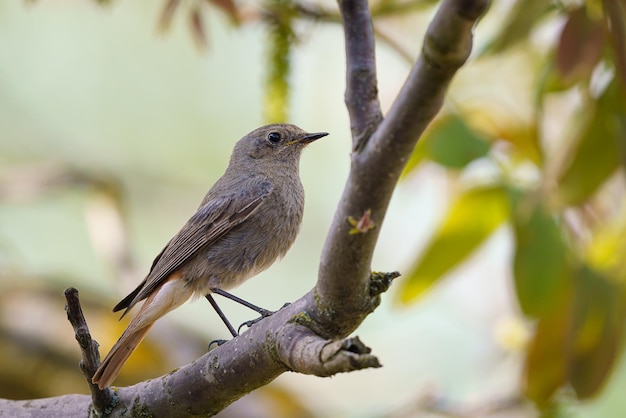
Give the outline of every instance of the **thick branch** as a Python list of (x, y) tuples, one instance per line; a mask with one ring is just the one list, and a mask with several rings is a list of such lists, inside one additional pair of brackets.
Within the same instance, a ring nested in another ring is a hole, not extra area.
[[(428, 31), (423, 51), (385, 120), (381, 122), (376, 82), (373, 33), (367, 2), (363, 0), (342, 0), (340, 5), (345, 31), (348, 69), (346, 99), (350, 114), (354, 148), (350, 175), (323, 251), (316, 288), (294, 303), (258, 323), (238, 337), (218, 347), (192, 363), (163, 377), (118, 389), (108, 405), (111, 416), (151, 416), (168, 417), (213, 415), (232, 402), (289, 370), (322, 376), (379, 365), (366, 346), (355, 338), (343, 340), (379, 303), (379, 295), (397, 274), (370, 274), (371, 258), (390, 198), (404, 165), (423, 130), (440, 108), (447, 87), (454, 73), (468, 58), (471, 46), (471, 30), (476, 20), (488, 5), (488, 0), (444, 0)], [(63, 417), (88, 416), (92, 399), (83, 395), (70, 395), (35, 401), (0, 401), (0, 410), (13, 417), (32, 416)]]
[[(325, 340), (306, 327), (316, 328), (310, 312), (316, 312), (314, 293), (310, 292), (299, 300), (259, 322), (238, 337), (221, 345), (190, 364), (161, 377), (126, 387), (117, 388), (108, 404), (97, 409), (101, 413), (106, 410), (106, 417), (146, 416), (173, 417), (212, 416), (236, 400), (255, 389), (267, 384), (282, 373), (288, 370), (325, 377), (338, 373), (379, 366), (378, 360), (370, 354), (370, 350), (356, 338), (344, 340)], [(85, 395), (68, 395), (33, 401), (16, 401), (0, 400), (0, 411), (9, 411), (7, 416), (16, 417), (42, 416), (51, 417), (86, 417), (92, 409), (91, 398)]]
[[(472, 41), (472, 30), (477, 20), (489, 5), (489, 0), (444, 0), (427, 31), (421, 54), (382, 124), (372, 138), (368, 149), (359, 155), (359, 161), (365, 170), (376, 166), (395, 179), (399, 177), (409, 156), (423, 131), (441, 108), (449, 83), (456, 72), (465, 62), (471, 53)], [(384, 149), (384, 154), (378, 151)]]
[(14, 418), (38, 418), (42, 417), (49, 418), (91, 417), (91, 398), (87, 395), (72, 394), (58, 397), (16, 401), (4, 399), (0, 399), (0, 409), (2, 416)]
[(370, 354), (371, 350), (356, 337), (340, 340), (330, 340), (322, 338), (305, 326), (293, 325), (284, 329), (285, 333), (277, 342), (277, 351), (280, 359), (290, 370), (323, 377), (331, 376), (338, 373), (370, 368), (380, 367), (380, 363), (376, 357)]
[[(368, 290), (371, 259), (391, 196), (401, 173), (419, 137), (441, 107), (447, 87), (456, 71), (467, 59), (471, 51), (472, 29), (476, 21), (489, 5), (489, 0), (444, 0), (428, 29), (422, 52), (391, 109), (369, 139), (355, 136), (352, 141), (365, 145), (353, 153), (350, 175), (328, 236), (321, 259), (318, 284), (316, 288), (321, 308), (334, 313), (330, 324), (341, 324), (335, 328), (339, 335), (348, 335), (372, 309)], [(348, 68), (358, 68), (363, 62), (374, 63), (373, 50), (367, 41), (349, 43)], [(341, 13), (360, 16), (366, 12), (366, 2), (342, 2)], [(348, 101), (351, 118), (361, 114), (362, 103)], [(352, 31), (358, 28), (346, 28), (346, 39), (353, 39)], [(344, 16), (344, 24), (350, 22), (350, 17)], [(352, 120), (352, 125), (358, 124), (360, 119)]]

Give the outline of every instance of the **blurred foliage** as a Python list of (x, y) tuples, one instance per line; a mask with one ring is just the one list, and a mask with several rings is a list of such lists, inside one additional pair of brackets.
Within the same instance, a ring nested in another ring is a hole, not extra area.
[(267, 5), (267, 16), (266, 20), (269, 32), (269, 43), (268, 72), (264, 105), (265, 119), (271, 123), (283, 123), (287, 121), (287, 111), (289, 88), (288, 78), (290, 71), (290, 56), (295, 36), (292, 26), (295, 11), (290, 0), (271, 0)]
[[(62, 312), (61, 301), (65, 284), (81, 280), (64, 277), (28, 275), (0, 263), (0, 338), (0, 392), (5, 399), (34, 399), (73, 393), (89, 393), (83, 376), (78, 367), (80, 352), (71, 327), (64, 315), (51, 315), (51, 312)], [(119, 180), (115, 176), (72, 168), (38, 166), (3, 172), (0, 178), (0, 202), (30, 202), (48, 199), (80, 189), (86, 196), (84, 208), (87, 226), (92, 232), (93, 244), (100, 257), (108, 263), (117, 277), (140, 276), (130, 251), (130, 236), (124, 213), (124, 193)], [(121, 386), (130, 385), (153, 377), (179, 366), (175, 360), (184, 352), (189, 359), (202, 356), (207, 351), (207, 337), (180, 327), (165, 327), (158, 333), (150, 333), (127, 362), (115, 384)], [(294, 393), (277, 385), (268, 385), (219, 413), (221, 418), (246, 416), (250, 418), (272, 416), (289, 418), (296, 416), (306, 418), (313, 416)], [(117, 301), (104, 296), (100, 289), (83, 286), (79, 296), (85, 316), (91, 326), (105, 331), (98, 335), (97, 340), (105, 350), (112, 346), (127, 326), (128, 318), (120, 322), (119, 315), (111, 315), (111, 308)]]
[(516, 249), (513, 262), (514, 281), (521, 309), (527, 315), (533, 317), (540, 317), (549, 311), (561, 293), (569, 275), (571, 275), (571, 267), (567, 249), (564, 241), (560, 227), (549, 211), (537, 200), (535, 195), (525, 196), (523, 191), (515, 194), (525, 198), (527, 202), (521, 202), (519, 196), (515, 196), (513, 206), (516, 210), (511, 216), (514, 232)]
[[(70, 393), (88, 393), (84, 378), (77, 370), (80, 353), (69, 324), (62, 315), (51, 315), (51, 312), (60, 311), (64, 308), (59, 302), (62, 298), (61, 278), (24, 276), (12, 273), (0, 275), (3, 284), (0, 294), (0, 315), (3, 319), (0, 323), (0, 386), (4, 397), (16, 399), (40, 398)], [(120, 384), (128, 384), (145, 379), (160, 372), (165, 364), (174, 367), (168, 360), (172, 356), (162, 350), (162, 345), (149, 336), (139, 349), (142, 353), (130, 362), (120, 378)], [(125, 324), (110, 314), (110, 301), (91, 289), (80, 294), (85, 311), (92, 325), (103, 324), (104, 328), (111, 328), (110, 336), (121, 333)], [(191, 334), (179, 335), (186, 343), (201, 349), (203, 343)], [(111, 346), (114, 341), (99, 339), (106, 347)], [(50, 380), (56, 384), (50, 385)]]
[[(264, 98), (265, 120), (269, 123), (287, 122), (290, 66), (292, 46), (297, 39), (293, 27), (293, 21), (299, 12), (292, 0), (267, 0), (264, 4), (264, 8), (261, 14), (248, 13), (239, 6), (232, 0), (195, 0), (186, 4), (190, 31), (195, 44), (201, 51), (208, 47), (208, 37), (206, 27), (206, 13), (202, 6), (209, 4), (220, 10), (228, 16), (233, 24), (239, 25), (244, 19), (248, 22), (259, 20), (263, 21), (267, 27), (268, 37), (268, 44), (267, 73)], [(167, 0), (158, 24), (160, 31), (167, 31), (177, 11), (184, 2), (180, 0)]]
[(507, 217), (508, 205), (505, 192), (500, 186), (475, 188), (461, 195), (451, 206), (449, 210), (426, 249), (422, 253), (420, 258), (404, 282), (401, 297), (402, 301), (406, 303), (413, 301), (451, 269), (460, 263), (469, 254), (498, 228)]
[[(457, 267), (489, 237), (500, 224), (509, 224), (515, 245), (511, 267), (516, 295), (523, 313), (538, 322), (527, 349), (523, 380), (525, 394), (547, 413), (554, 414), (561, 395), (570, 389), (579, 400), (597, 395), (609, 377), (623, 348), (626, 311), (626, 261), (624, 244), (626, 239), (623, 180), (626, 158), (626, 81), (622, 64), (626, 58), (624, 27), (626, 23), (626, 2), (614, 0), (559, 3), (533, 0), (515, 2), (501, 28), (477, 59), (486, 60), (531, 45), (535, 27), (551, 20), (564, 20), (560, 33), (542, 57), (544, 64), (538, 71), (535, 112), (526, 127), (512, 126), (495, 128), (474, 115), (490, 110), (458, 109), (444, 113), (428, 129), (407, 165), (405, 178), (429, 161), (447, 168), (454, 175), (463, 175), (477, 159), (495, 168), (499, 186), (488, 186), (494, 179), (480, 180), (465, 188), (453, 202), (430, 241), (402, 283), (399, 299), (407, 304), (444, 278), (446, 273)], [(561, 122), (567, 128), (564, 137), (556, 141), (540, 128), (552, 118), (563, 117), (545, 111), (549, 100), (573, 94), (580, 96), (580, 102), (571, 116)], [(613, 208), (607, 201), (619, 202)]]
[[(3, 285), (0, 289), (0, 317), (14, 319), (0, 322), (0, 390), (4, 399), (34, 399), (73, 393), (89, 394), (85, 380), (78, 366), (80, 352), (70, 325), (62, 315), (51, 315), (50, 312), (62, 311), (63, 306), (58, 306), (63, 290), (60, 286), (61, 280), (50, 277), (17, 277), (13, 274), (10, 281), (0, 275), (0, 283), (9, 283), (19, 279), (19, 286)], [(207, 343), (205, 337), (191, 332), (185, 332), (178, 329), (167, 329), (165, 340), (150, 334), (125, 365), (116, 384), (122, 386), (149, 379), (177, 366), (172, 360), (183, 346), (192, 352), (191, 357), (198, 357), (205, 353)], [(261, 418), (271, 416), (279, 418), (302, 417), (314, 417), (292, 392), (277, 385), (270, 385), (261, 388), (220, 413), (220, 418), (237, 417)], [(113, 301), (102, 298), (101, 293), (87, 290), (80, 293), (81, 302), (86, 316), (91, 324), (111, 331), (104, 333), (110, 340), (98, 338), (104, 347), (110, 347), (124, 330), (126, 323), (118, 321), (116, 315), (111, 315), (110, 307)], [(31, 282), (37, 285), (25, 286), (23, 282)], [(45, 321), (45, 330), (41, 326), (41, 321)]]
[(553, 2), (542, 0), (529, 0), (525, 1), (516, 1), (512, 9), (509, 13), (501, 26), (498, 34), (494, 36), (492, 42), (484, 52), (487, 54), (496, 54), (504, 52), (508, 49), (517, 44), (527, 40), (535, 27), (540, 23), (542, 18), (546, 17), (554, 7)]
[(567, 168), (561, 172), (558, 178), (558, 196), (562, 204), (570, 204), (579, 205), (587, 201), (590, 197), (626, 160), (626, 150), (624, 142), (626, 135), (626, 105), (623, 94), (618, 87), (617, 82), (613, 81), (597, 99), (591, 101), (581, 115), (582, 125), (579, 132), (573, 139), (576, 145), (571, 148), (571, 161)]
[[(532, 322), (521, 379), (523, 393), (547, 416), (561, 416), (560, 402), (569, 396), (584, 400), (597, 395), (608, 380), (623, 350), (626, 309), (626, 214), (624, 207), (624, 175), (626, 156), (626, 0), (587, 0), (573, 1), (515, 0), (489, 41), (474, 59), (478, 63), (509, 57), (522, 49), (533, 59), (534, 92), (531, 117), (525, 119), (482, 103), (457, 104), (446, 109), (428, 128), (408, 162), (403, 179), (408, 179), (427, 165), (438, 165), (462, 185), (452, 196), (451, 203), (421, 254), (416, 255), (414, 264), (399, 283), (398, 299), (404, 304), (415, 303), (484, 244), (498, 230), (505, 228), (515, 246), (510, 265), (512, 283), (521, 312)], [(261, 10), (233, 0), (165, 0), (157, 27), (166, 31), (179, 13), (184, 15), (195, 45), (204, 51), (209, 45), (207, 16), (217, 9), (235, 25), (261, 21), (267, 29), (267, 53), (264, 101), (265, 119), (275, 122), (288, 120), (291, 61), (299, 37), (297, 21), (340, 23), (339, 11), (325, 3), (267, 0)], [(115, 179), (67, 170), (53, 171), (42, 176), (20, 175), (18, 183), (10, 179), (0, 183), (0, 200), (25, 195), (39, 196), (62, 185), (78, 185), (88, 190), (101, 215), (104, 207), (121, 240), (109, 254), (104, 246), (98, 251), (121, 276), (134, 268), (126, 246), (122, 193)], [(26, 353), (24, 368), (40, 369), (45, 359), (55, 358), (59, 373), (72, 368), (70, 348), (54, 349), (19, 334), (3, 325), (0, 360)], [(406, 59), (410, 57), (393, 36), (378, 31), (376, 22), (419, 12), (432, 13), (434, 0), (379, 0), (370, 2), (378, 39)], [(168, 358), (147, 341), (140, 365), (131, 358), (119, 382), (141, 380), (145, 368)], [(271, 388), (264, 402), (277, 402), (271, 411), (284, 410), (284, 416), (310, 416), (288, 392)], [(14, 387), (16, 396), (33, 397), (54, 395), (25, 381), (21, 381), (10, 372), (0, 384)], [(559, 32), (544, 49), (535, 48), (545, 26), (557, 27)], [(560, 114), (549, 103), (574, 97), (572, 114)], [(477, 165), (491, 168), (489, 178), (471, 177)], [(90, 315), (121, 327), (104, 309)], [(3, 308), (19, 291), (3, 289)], [(557, 120), (560, 128), (558, 135), (546, 127)], [(62, 391), (85, 391), (76, 380), (76, 387)], [(39, 300), (45, 300), (51, 289), (44, 289)], [(7, 364), (1, 370), (15, 370), (16, 364)], [(476, 84), (489, 84), (488, 74)], [(86, 291), (84, 297), (97, 299)]]
[(205, 49), (208, 45), (208, 37), (205, 25), (206, 17), (205, 19), (203, 6), (207, 5), (211, 5), (226, 14), (234, 25), (240, 23), (240, 18), (239, 11), (233, 0), (195, 0), (191, 2), (183, 2), (181, 0), (166, 0), (158, 25), (159, 30), (164, 31), (168, 30), (174, 16), (180, 7), (181, 3), (185, 3), (187, 9), (189, 29), (195, 44), (201, 50)]
[(450, 169), (462, 169), (474, 160), (485, 156), (489, 150), (489, 145), (486, 139), (477, 132), (469, 128), (463, 119), (457, 115), (451, 113), (441, 117), (430, 125), (428, 133), (418, 144), (405, 169), (406, 174), (410, 172), (426, 158)]

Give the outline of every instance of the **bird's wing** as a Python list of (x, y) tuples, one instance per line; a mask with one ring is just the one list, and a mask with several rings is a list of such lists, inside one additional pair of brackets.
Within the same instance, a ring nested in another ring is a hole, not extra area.
[(268, 180), (253, 188), (248, 188), (243, 192), (235, 193), (222, 197), (209, 200), (206, 204), (202, 205), (183, 227), (169, 242), (153, 262), (150, 272), (144, 280), (137, 288), (113, 308), (114, 312), (124, 309), (130, 309), (138, 302), (146, 298), (157, 288), (167, 280), (169, 276), (184, 264), (200, 250), (216, 242), (230, 230), (246, 220), (260, 207), (267, 196), (272, 192), (273, 186)]

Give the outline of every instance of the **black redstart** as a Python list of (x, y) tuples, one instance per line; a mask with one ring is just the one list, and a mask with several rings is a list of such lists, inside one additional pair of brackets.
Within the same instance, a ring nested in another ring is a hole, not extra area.
[[(299, 176), (299, 163), (301, 152), (307, 144), (328, 134), (324, 132), (309, 134), (296, 126), (287, 124), (273, 124), (256, 129), (237, 142), (224, 175), (216, 182), (206, 195), (197, 211), (157, 256), (148, 275), (136, 289), (115, 306), (114, 311), (125, 309), (124, 315), (138, 302), (145, 300), (139, 311), (110, 351), (91, 380), (102, 389), (111, 384), (128, 358), (145, 336), (157, 319), (179, 306), (193, 296), (206, 296), (213, 305), (212, 293), (230, 295), (223, 291), (233, 288), (267, 268), (286, 253), (296, 238), (303, 215), (304, 192)], [(230, 326), (231, 333), (236, 334)]]

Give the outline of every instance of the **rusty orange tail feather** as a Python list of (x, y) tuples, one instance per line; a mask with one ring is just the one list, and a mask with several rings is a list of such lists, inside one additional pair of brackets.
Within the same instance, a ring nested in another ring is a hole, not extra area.
[(172, 275), (168, 281), (158, 288), (146, 299), (141, 308), (131, 321), (126, 329), (107, 355), (92, 378), (92, 382), (98, 385), (100, 389), (110, 385), (116, 377), (124, 364), (146, 335), (157, 319), (184, 303), (192, 295), (192, 291), (178, 275)]
[(125, 332), (108, 354), (92, 378), (92, 382), (102, 389), (110, 385), (119, 373), (122, 367), (135, 349), (144, 338), (153, 324), (129, 333)]

